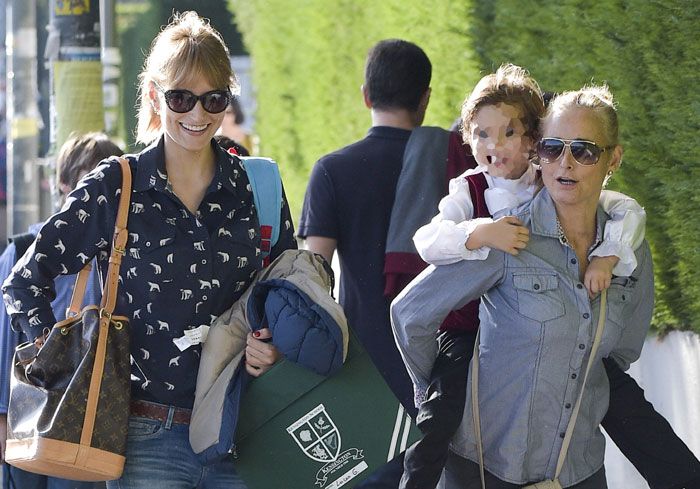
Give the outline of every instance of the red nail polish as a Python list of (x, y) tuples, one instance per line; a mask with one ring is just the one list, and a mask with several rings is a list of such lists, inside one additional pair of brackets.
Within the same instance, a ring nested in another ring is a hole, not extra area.
[(259, 331), (255, 331), (254, 333), (253, 331), (253, 336), (257, 338), (260, 336), (260, 332)]

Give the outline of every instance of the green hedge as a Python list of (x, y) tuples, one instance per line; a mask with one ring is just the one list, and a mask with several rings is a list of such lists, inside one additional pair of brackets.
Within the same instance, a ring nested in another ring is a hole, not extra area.
[(433, 91), (426, 124), (450, 125), (463, 98), (481, 75), (508, 61), (527, 67), (545, 90), (573, 89), (592, 81), (609, 83), (618, 100), (621, 117), (621, 135), (625, 150), (624, 164), (611, 186), (634, 196), (649, 210), (647, 233), (655, 255), (657, 294), (655, 325), (661, 330), (692, 327), (700, 332), (700, 285), (697, 278), (700, 267), (700, 194), (695, 188), (699, 175), (698, 154), (700, 103), (697, 87), (700, 44), (696, 31), (700, 21), (700, 4), (695, 1), (603, 0), (595, 3), (577, 0), (419, 1), (306, 0), (294, 3), (293, 9), (286, 0), (229, 1), (254, 62), (254, 78), (258, 95), (258, 127), (262, 152), (280, 161), (293, 209), (297, 214), (310, 168), (319, 156), (362, 137), (370, 123), (359, 93), (366, 50), (379, 39), (400, 36), (424, 47), (434, 64)]
[(458, 114), (459, 104), (467, 89), (476, 81), (479, 64), (465, 27), (471, 1), (455, 5), (455, 1), (409, 2), (402, 0), (335, 0), (307, 0), (294, 2), (294, 8), (287, 0), (247, 0), (231, 3), (248, 49), (253, 57), (253, 73), (258, 96), (256, 131), (261, 137), (261, 153), (279, 160), (294, 215), (298, 216), (310, 168), (320, 156), (362, 137), (369, 126), (369, 114), (363, 104), (360, 87), (363, 82), (364, 58), (369, 48), (383, 38), (400, 37), (420, 44), (434, 61), (449, 53), (450, 63), (434, 63), (433, 96), (426, 122), (430, 124), (449, 125)]
[(490, 69), (506, 60), (526, 66), (544, 89), (555, 91), (574, 88), (591, 81), (608, 82), (619, 103), (622, 142), (625, 148), (622, 170), (616, 175), (613, 187), (632, 195), (644, 205), (648, 213), (647, 234), (654, 250), (657, 291), (656, 324), (660, 329), (693, 327), (700, 332), (700, 297), (698, 240), (700, 236), (700, 196), (695, 183), (700, 175), (698, 160), (700, 97), (694, 88), (697, 84), (700, 47), (697, 30), (700, 20), (700, 4), (694, 1), (652, 2), (645, 0), (606, 0), (597, 2), (500, 0), (492, 6), (480, 28), (483, 64)]

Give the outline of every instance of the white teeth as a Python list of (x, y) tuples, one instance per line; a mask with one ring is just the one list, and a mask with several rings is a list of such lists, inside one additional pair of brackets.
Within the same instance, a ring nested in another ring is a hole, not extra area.
[(201, 125), (190, 125), (185, 123), (181, 123), (182, 126), (186, 129), (192, 131), (203, 131), (208, 126), (207, 124)]

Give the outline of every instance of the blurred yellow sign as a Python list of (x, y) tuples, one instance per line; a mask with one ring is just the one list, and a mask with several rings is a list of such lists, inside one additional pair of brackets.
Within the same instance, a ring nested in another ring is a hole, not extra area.
[(55, 5), (55, 15), (82, 15), (90, 12), (90, 0), (56, 0)]
[(56, 98), (56, 143), (59, 148), (73, 132), (83, 133), (104, 130), (104, 117), (102, 87), (102, 67), (100, 61), (59, 61), (53, 63), (54, 71), (54, 83)]
[(21, 117), (15, 117), (10, 120), (10, 133), (12, 139), (17, 139), (34, 136), (39, 133), (39, 124), (37, 118)]

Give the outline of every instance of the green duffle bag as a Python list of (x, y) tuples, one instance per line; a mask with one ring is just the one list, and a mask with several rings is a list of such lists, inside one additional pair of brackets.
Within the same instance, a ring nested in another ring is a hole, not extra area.
[(369, 476), (379, 467), (399, 454), (419, 437), (419, 431), (391, 391), (354, 335), (350, 332), (348, 355), (345, 363), (338, 373), (329, 377), (320, 376), (289, 361), (279, 363), (263, 376), (253, 381), (244, 395), (238, 426), (236, 449), (236, 469), (250, 489), (337, 489), (341, 487), (353, 487)]

